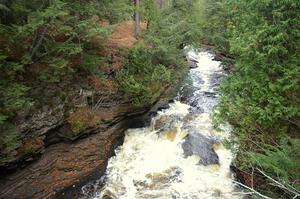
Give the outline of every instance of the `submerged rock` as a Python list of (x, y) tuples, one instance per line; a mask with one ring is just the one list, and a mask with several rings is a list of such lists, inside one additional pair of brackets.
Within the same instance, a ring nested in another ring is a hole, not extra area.
[(198, 65), (198, 61), (193, 59), (188, 59), (188, 64), (189, 68), (193, 69), (191, 68), (197, 68), (198, 67), (197, 63)]
[(191, 97), (192, 99), (196, 90), (197, 92), (197, 88), (193, 86), (189, 85), (188, 85), (184, 87), (183, 88), (180, 93), (180, 101), (185, 103), (190, 104), (189, 101), (190, 103)]
[(154, 130), (159, 130), (159, 132), (163, 132), (173, 130), (171, 129), (176, 129), (178, 127), (178, 123), (180, 120), (180, 116), (174, 115), (170, 116), (165, 115), (158, 117), (154, 122), (154, 127), (153, 125)]
[(107, 190), (106, 191), (103, 195), (101, 199), (117, 199), (117, 198), (111, 191)]
[(214, 150), (213, 147), (214, 141), (208, 138), (201, 134), (192, 132), (188, 135), (182, 145), (182, 147), (186, 156), (190, 156), (195, 155), (199, 156), (201, 159), (200, 158), (199, 164), (208, 165), (215, 164), (219, 164), (219, 158), (217, 154)]
[[(181, 180), (182, 170), (178, 167), (172, 167), (170, 168), (165, 170), (160, 173), (149, 173), (144, 176), (148, 179), (144, 181), (140, 181), (134, 180), (134, 185), (141, 191), (142, 195), (145, 195), (146, 194), (142, 191), (153, 190), (163, 189), (169, 187), (172, 182), (177, 181), (175, 182), (180, 182)], [(151, 198), (153, 197), (148, 197)]]

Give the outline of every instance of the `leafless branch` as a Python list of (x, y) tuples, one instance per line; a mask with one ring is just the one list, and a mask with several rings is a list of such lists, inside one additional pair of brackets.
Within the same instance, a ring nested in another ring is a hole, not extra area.
[(260, 173), (271, 181), (273, 186), (276, 186), (280, 188), (289, 192), (290, 193), (296, 195), (292, 198), (295, 198), (300, 197), (300, 192), (290, 185), (284, 185), (284, 184), (279, 182), (266, 174), (261, 170), (257, 168), (255, 169), (258, 170)]
[(244, 188), (248, 189), (249, 190), (255, 194), (265, 199), (273, 199), (260, 193), (252, 188), (245, 185), (239, 182), (235, 181), (232, 181), (235, 183), (243, 187)]

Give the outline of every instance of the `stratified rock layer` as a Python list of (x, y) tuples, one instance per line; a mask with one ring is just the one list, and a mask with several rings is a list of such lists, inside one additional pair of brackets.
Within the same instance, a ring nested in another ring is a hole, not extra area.
[[(113, 150), (115, 146), (123, 136), (123, 132), (127, 127), (128, 121), (133, 119), (124, 112), (118, 114), (123, 115), (124, 119), (119, 118), (121, 121), (109, 128), (105, 129), (97, 128), (99, 129), (94, 129), (94, 134), (82, 139), (77, 140), (71, 143), (60, 143), (49, 146), (44, 152), (39, 160), (29, 165), (20, 171), (14, 172), (13, 174), (7, 175), (0, 180), (0, 198), (3, 199), (40, 198), (49, 198), (53, 197), (67, 187), (72, 186), (76, 186), (86, 180), (90, 180), (94, 177), (97, 178), (102, 175), (107, 163), (108, 158), (113, 154)], [(139, 111), (130, 109), (129, 108), (127, 114), (131, 115), (144, 113), (144, 110), (140, 109)]]

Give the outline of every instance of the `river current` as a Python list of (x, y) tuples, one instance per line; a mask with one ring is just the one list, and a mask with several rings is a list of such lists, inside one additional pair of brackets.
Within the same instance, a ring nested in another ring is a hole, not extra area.
[(219, 61), (215, 61), (212, 53), (199, 49), (201, 50), (190, 50), (187, 56), (197, 64), (197, 68), (191, 69), (189, 73), (190, 83), (184, 87), (175, 101), (169, 104), (169, 108), (158, 112), (152, 120), (150, 127), (127, 130), (123, 145), (116, 149), (116, 156), (110, 158), (105, 175), (96, 183), (86, 185), (82, 189), (85, 198), (92, 199), (152, 199), (156, 198), (167, 199), (212, 199), (216, 198), (229, 199), (242, 198), (235, 187), (233, 181), (232, 175), (229, 168), (233, 157), (231, 151), (225, 148), (222, 143), (225, 138), (229, 136), (230, 126), (225, 126), (220, 132), (213, 129), (210, 115), (219, 101), (217, 92), (220, 80), (225, 74)]

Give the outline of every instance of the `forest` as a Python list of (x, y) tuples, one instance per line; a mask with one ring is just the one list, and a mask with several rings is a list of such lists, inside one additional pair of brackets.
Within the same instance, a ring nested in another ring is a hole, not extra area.
[[(241, 188), (252, 191), (248, 198), (300, 198), (300, 1), (296, 0), (139, 0), (132, 1), (127, 0), (0, 0), (0, 175), (27, 164), (29, 158), (37, 159), (42, 150), (51, 144), (46, 141), (53, 128), (47, 125), (47, 134), (39, 125), (40, 117), (61, 120), (69, 129), (71, 140), (79, 139), (83, 136), (89, 136), (89, 131), (111, 120), (110, 115), (97, 111), (101, 107), (114, 107), (117, 102), (139, 109), (151, 106), (160, 99), (175, 95), (184, 82), (188, 69), (185, 57), (184, 47), (190, 45), (198, 48), (208, 47), (221, 56), (224, 67), (228, 68), (229, 74), (221, 83), (219, 91), (220, 99), (212, 118), (216, 129), (228, 122), (232, 127), (231, 137), (225, 143), (234, 153), (235, 158), (232, 164), (242, 177)], [(35, 116), (51, 109), (51, 116)], [(131, 27), (134, 33), (123, 39)], [(85, 99), (78, 98), (79, 90)], [(125, 25), (124, 29), (120, 29), (120, 24)]]

